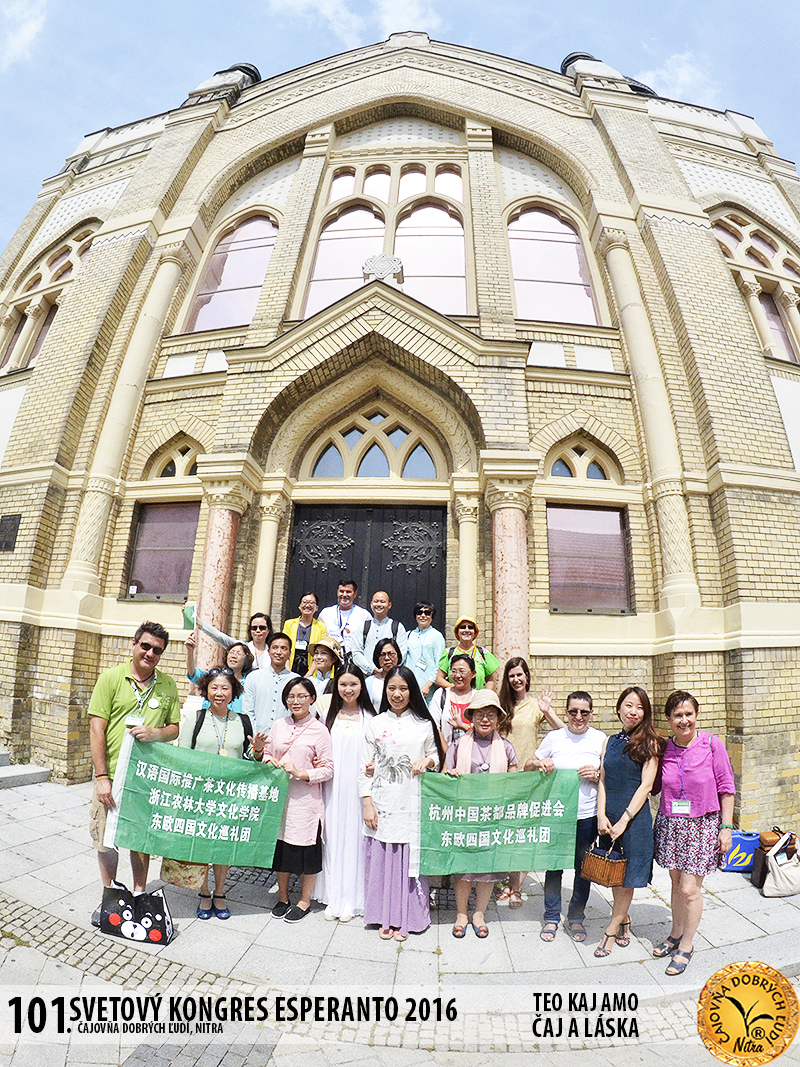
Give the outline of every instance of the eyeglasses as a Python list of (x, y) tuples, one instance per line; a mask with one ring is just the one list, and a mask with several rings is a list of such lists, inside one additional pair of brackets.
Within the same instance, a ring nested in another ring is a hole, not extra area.
[(139, 641), (139, 647), (146, 653), (152, 651), (154, 655), (161, 656), (164, 651), (164, 647), (154, 645), (150, 643), (142, 641)]
[(567, 715), (575, 717), (587, 717), (592, 714), (591, 710), (573, 709), (567, 709)]
[(218, 676), (233, 677), (235, 672), (229, 667), (218, 668), (216, 667), (211, 669), (207, 673), (207, 678), (210, 680)]
[(311, 700), (311, 696), (307, 691), (302, 694), (290, 694), (287, 698), (287, 704), (297, 702), (302, 702), (306, 701)]
[(379, 659), (386, 658), (395, 658), (398, 654), (393, 650), (386, 650), (388, 651), (383, 651), (379, 653)]

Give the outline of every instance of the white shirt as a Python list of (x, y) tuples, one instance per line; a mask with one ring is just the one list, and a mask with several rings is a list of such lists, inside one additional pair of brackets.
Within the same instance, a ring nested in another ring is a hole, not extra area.
[[(596, 729), (589, 727), (584, 734), (573, 734), (566, 728), (555, 730), (547, 734), (535, 754), (538, 759), (551, 758), (556, 769), (577, 769), (588, 764), (599, 770), (605, 734)], [(597, 813), (597, 784), (581, 777), (578, 801), (578, 819), (590, 818)]]
[[(432, 757), (437, 767), (439, 758), (434, 739), (432, 723), (414, 718), (409, 709), (398, 717), (394, 712), (388, 711), (366, 720), (364, 745), (359, 778), (359, 793), (361, 797), (371, 796), (378, 815), (377, 831), (364, 826), (363, 833), (380, 841), (391, 843), (409, 843), (419, 831), (420, 777), (412, 777), (412, 767), (417, 760)], [(374, 777), (367, 777), (365, 772), (366, 764), (373, 761), (375, 766)]]
[(356, 636), (356, 644), (353, 655), (353, 660), (367, 677), (376, 670), (373, 657), (376, 645), (383, 639), (392, 638), (396, 641), (401, 650), (402, 662), (406, 662), (408, 643), (407, 632), (401, 623), (397, 623), (397, 633), (396, 638), (393, 632), (394, 621), (389, 616), (379, 622), (373, 618), (367, 632), (366, 640), (364, 640), (364, 625)]
[[(319, 615), (319, 619), (325, 624), (328, 635), (337, 639), (346, 651), (353, 652), (362, 641), (364, 625), (367, 621), (374, 621), (372, 615), (363, 608), (355, 604), (347, 611), (343, 611), (337, 604), (323, 608)], [(371, 663), (369, 673), (375, 668)]]
[(270, 661), (262, 664), (261, 670), (251, 672), (245, 680), (244, 692), (242, 698), (242, 711), (249, 715), (256, 733), (261, 732), (268, 733), (275, 720), (285, 716), (286, 710), (281, 699), (283, 690), (288, 681), (293, 678), (300, 678), (297, 674), (285, 668), (277, 674)]

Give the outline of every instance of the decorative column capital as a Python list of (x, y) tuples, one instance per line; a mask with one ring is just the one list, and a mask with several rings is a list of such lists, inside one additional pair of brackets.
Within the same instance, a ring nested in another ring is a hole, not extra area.
[(206, 455), (198, 457), (198, 474), (203, 488), (204, 496), (211, 507), (222, 507), (242, 515), (249, 507), (260, 487), (262, 473), (260, 468), (247, 453), (222, 453)]
[(531, 487), (538, 473), (541, 456), (537, 453), (496, 450), (482, 450), (480, 454), (480, 467), (481, 483), (490, 512), (494, 513), (498, 508), (515, 508), (527, 513), (530, 505)]
[(279, 522), (283, 516), (290, 502), (289, 498), (281, 491), (262, 494), (260, 505), (260, 509), (262, 520), (272, 520)]
[(762, 286), (755, 279), (749, 279), (739, 275), (737, 278), (738, 285), (740, 290), (745, 297), (758, 297), (762, 291)]
[(527, 514), (530, 505), (531, 493), (531, 483), (520, 480), (504, 479), (494, 479), (486, 483), (485, 493), (487, 505), (492, 514), (499, 509), (508, 508), (518, 509)]
[(800, 295), (792, 290), (783, 290), (776, 294), (776, 298), (779, 304), (787, 311), (791, 308), (796, 308), (800, 302)]
[(194, 265), (194, 258), (185, 243), (181, 241), (164, 246), (158, 249), (159, 257), (159, 265), (166, 263), (175, 263), (184, 271), (188, 269)]
[(600, 235), (597, 244), (598, 251), (603, 257), (607, 257), (608, 253), (616, 248), (621, 248), (630, 252), (630, 243), (628, 234), (623, 229), (604, 228)]
[(45, 301), (41, 297), (37, 300), (32, 302), (24, 309), (23, 314), (28, 318), (34, 321), (36, 321), (45, 315), (46, 309)]
[(459, 523), (466, 522), (477, 522), (479, 513), (479, 498), (478, 494), (466, 494), (460, 493), (455, 495), (454, 500), (454, 508), (457, 519)]

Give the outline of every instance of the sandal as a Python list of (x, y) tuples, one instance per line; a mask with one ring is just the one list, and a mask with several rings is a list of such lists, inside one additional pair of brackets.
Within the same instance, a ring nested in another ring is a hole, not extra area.
[(479, 925), (472, 924), (475, 935), (480, 939), (486, 939), (489, 935), (489, 931), (488, 927), (484, 924)]
[(404, 942), (408, 938), (408, 934), (402, 934), (400, 930), (398, 929), (393, 932), (393, 939), (397, 942)]
[(546, 922), (540, 933), (540, 939), (546, 943), (550, 943), (554, 941), (558, 928), (558, 922), (551, 921)]
[(621, 923), (614, 937), (616, 945), (623, 947), (628, 947), (630, 944), (631, 919)]
[(586, 940), (587, 934), (585, 927), (581, 921), (567, 921), (564, 925), (573, 941), (582, 943)]
[(390, 928), (386, 929), (382, 928), (378, 932), (378, 936), (383, 940), (388, 940), (392, 939), (393, 935), (393, 930)]
[(223, 920), (229, 919), (231, 915), (226, 903), (221, 909), (214, 903), (217, 899), (226, 900), (225, 894), (220, 894), (215, 892), (213, 895), (212, 904), (213, 909), (218, 919)]
[(465, 937), (466, 931), (466, 927), (454, 923), (452, 930), (452, 936), (457, 939), (461, 939)]
[(653, 957), (662, 958), (668, 956), (673, 956), (677, 950), (682, 937), (672, 937), (671, 935), (666, 938), (664, 942), (653, 948), (652, 953)]
[(508, 903), (513, 891), (509, 885), (505, 885), (500, 891), (497, 895), (496, 900), (499, 903)]
[(610, 955), (610, 948), (608, 946), (609, 942), (613, 943), (615, 935), (613, 934), (604, 933), (600, 943), (593, 953), (596, 958), (604, 958)]
[[(677, 950), (673, 956), (671, 962), (665, 971), (665, 975), (678, 975), (683, 973), (688, 965), (693, 955), (694, 949), (687, 950)], [(681, 956), (684, 962), (677, 961)]]
[(513, 909), (517, 909), (521, 907), (523, 902), (522, 899), (521, 892), (512, 889), (509, 894), (509, 908)]
[[(208, 920), (212, 918), (213, 905), (208, 908), (204, 908), (198, 905), (196, 913), (198, 919), (204, 920)], [(212, 898), (211, 894), (199, 892), (198, 896), (202, 902), (203, 899), (209, 899), (210, 903), (212, 902)]]

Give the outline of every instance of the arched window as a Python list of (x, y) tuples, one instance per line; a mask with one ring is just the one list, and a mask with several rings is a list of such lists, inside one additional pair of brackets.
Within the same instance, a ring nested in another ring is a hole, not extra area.
[(425, 203), (401, 221), (397, 226), (394, 250), (403, 263), (404, 291), (444, 314), (466, 314), (466, 274), (464, 232), (461, 222), (443, 208)]
[(613, 457), (604, 451), (589, 438), (582, 435), (578, 435), (556, 445), (548, 454), (545, 460), (545, 474), (551, 478), (612, 482), (620, 485), (623, 480), (621, 470)]
[(311, 281), (308, 288), (305, 315), (309, 317), (353, 291), (363, 284), (363, 265), (365, 260), (382, 252), (384, 237), (384, 221), (366, 207), (357, 207), (344, 212), (325, 226), (320, 234)]
[(277, 235), (277, 228), (269, 218), (257, 216), (248, 219), (237, 226), (217, 243), (206, 267), (186, 325), (186, 333), (249, 325), (253, 318)]
[(301, 466), (301, 478), (322, 479), (345, 479), (441, 480), (446, 476), (444, 458), (431, 440), (422, 438), (422, 432), (403, 414), (382, 401), (378, 407), (374, 402), (357, 416), (349, 415), (313, 445)]
[(797, 363), (800, 351), (800, 316), (798, 312), (800, 273), (797, 252), (776, 234), (767, 232), (761, 223), (738, 212), (730, 212), (713, 222), (712, 229), (742, 291), (753, 321), (763, 351), (776, 358)]
[(573, 227), (549, 211), (529, 208), (508, 223), (508, 232), (518, 318), (597, 325), (597, 318), (587, 264), (579, 235)]

